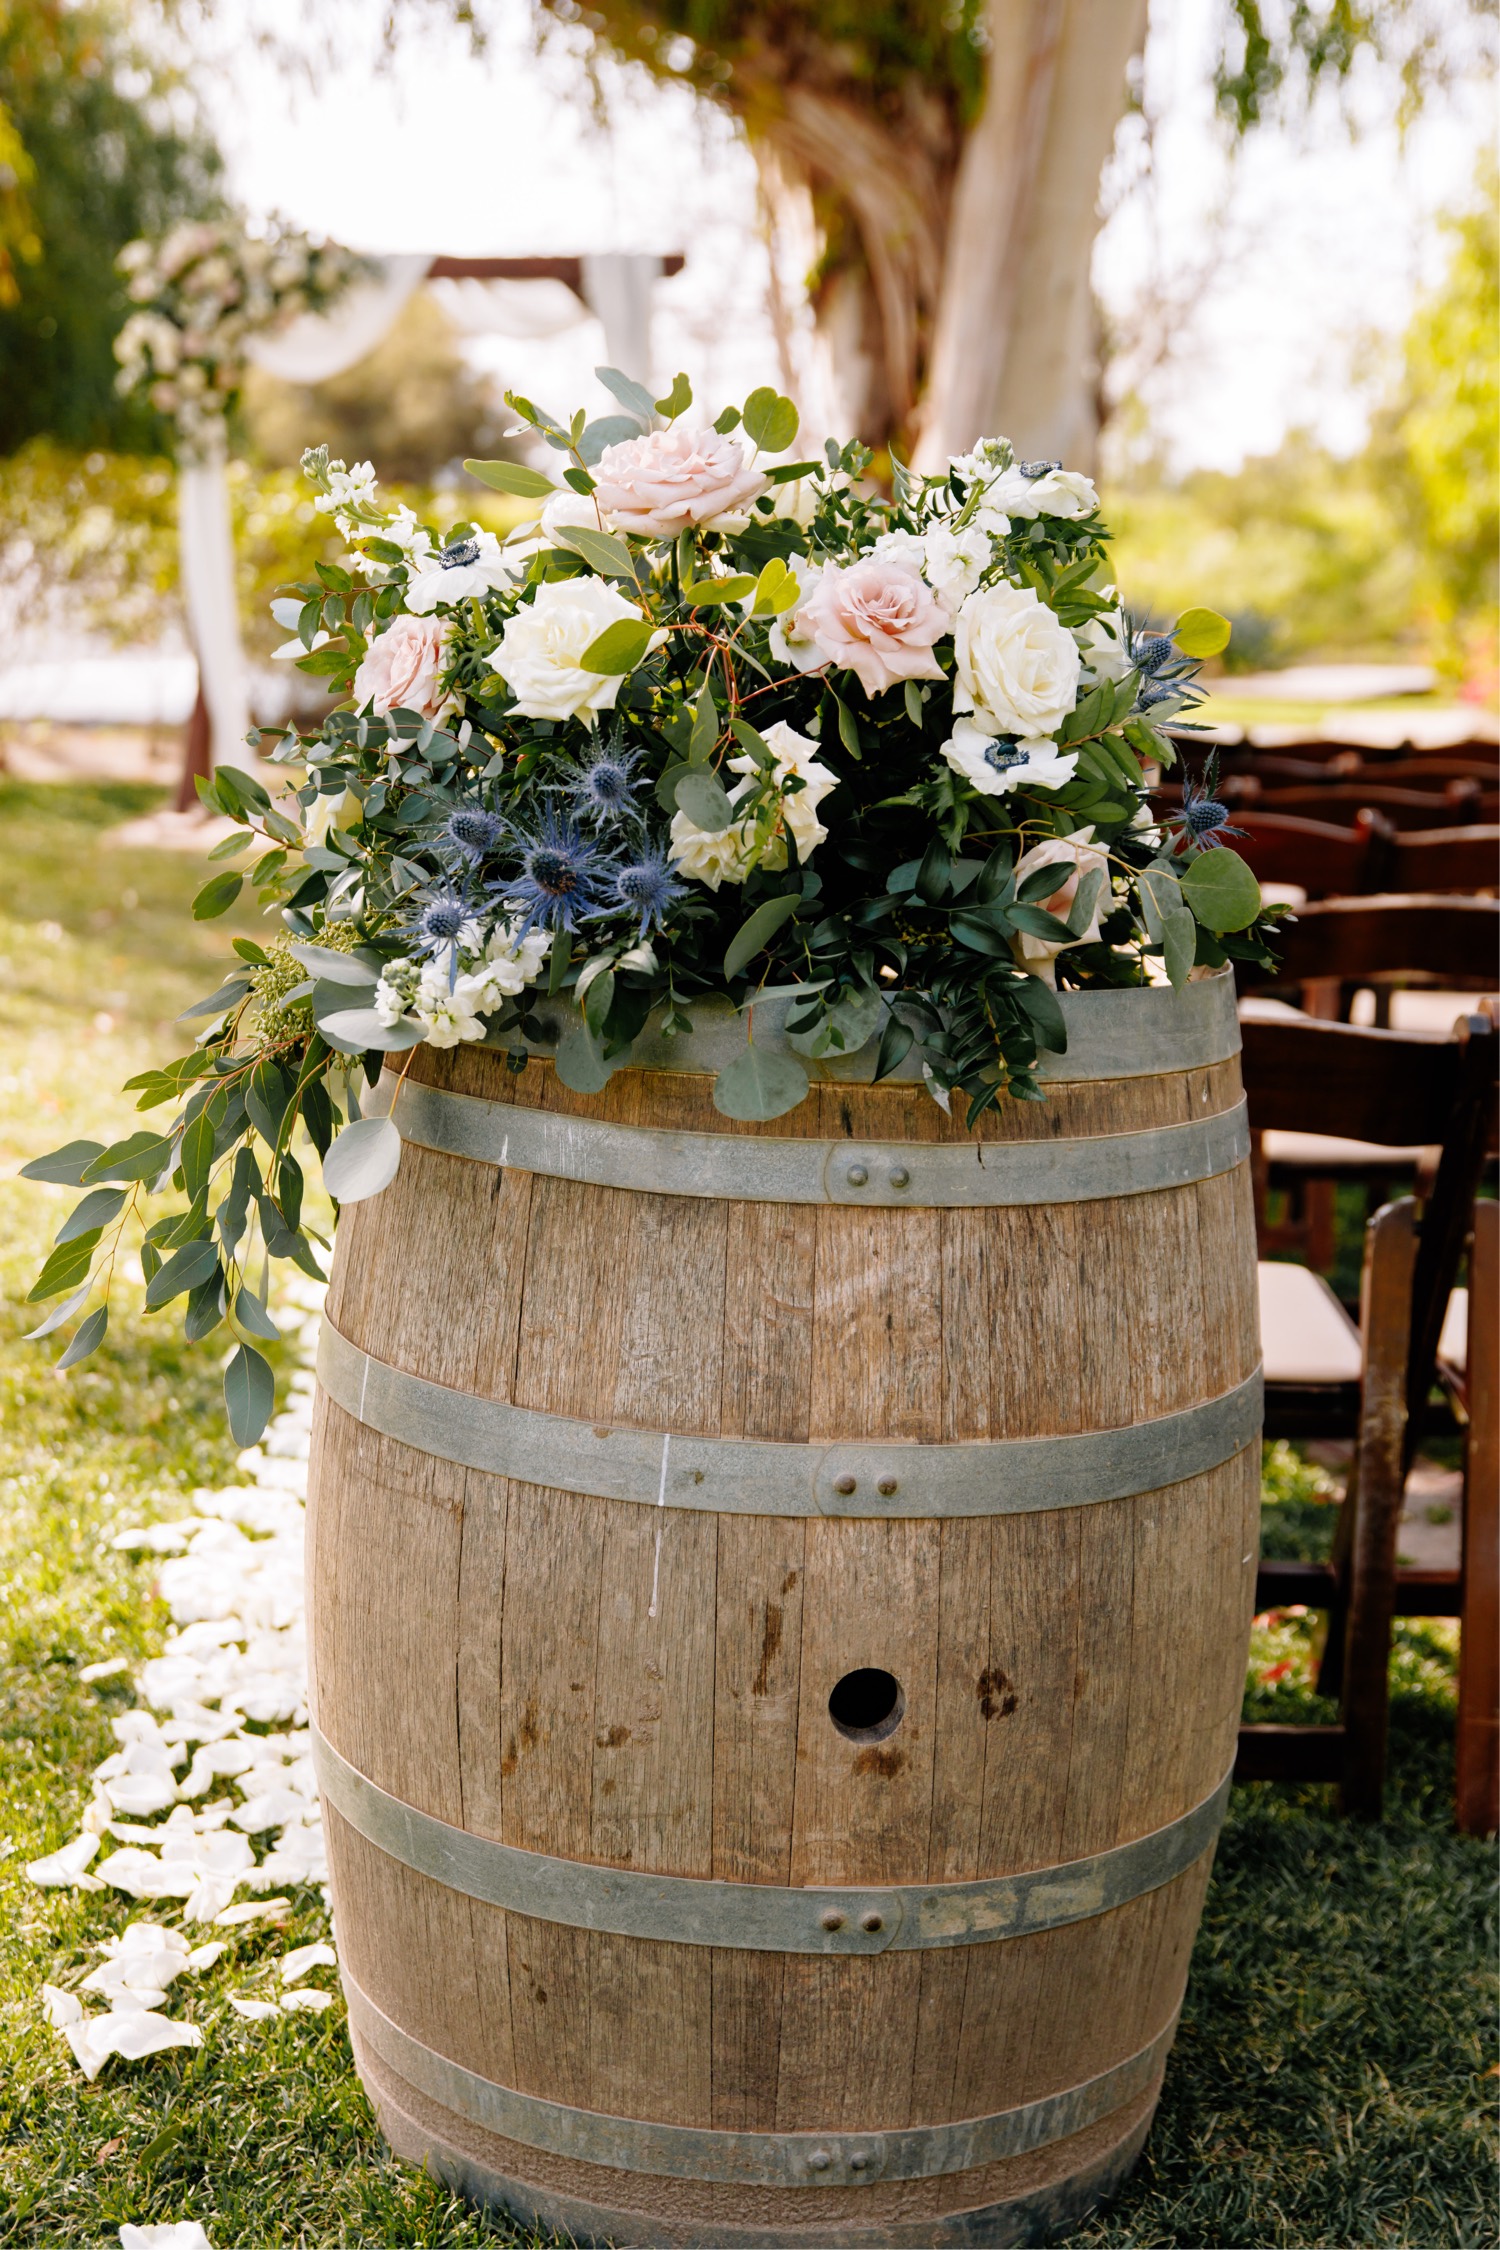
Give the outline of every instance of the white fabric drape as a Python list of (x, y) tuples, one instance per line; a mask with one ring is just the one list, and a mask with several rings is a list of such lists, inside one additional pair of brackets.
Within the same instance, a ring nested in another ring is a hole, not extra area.
[[(183, 459), (179, 468), (179, 548), (183, 597), (210, 718), (212, 762), (248, 763), (248, 676), (239, 629), (223, 437), (196, 460)], [(584, 304), (559, 280), (452, 281), (444, 285), (462, 328), (534, 339), (554, 335), (593, 315), (602, 323), (606, 362), (649, 386), (652, 379), (651, 334), (652, 289), (663, 268), (659, 256), (609, 252), (580, 259)], [(351, 287), (326, 313), (300, 315), (286, 330), (252, 339), (246, 354), (258, 367), (288, 382), (311, 384), (332, 378), (365, 357), (387, 334), (433, 262), (425, 253), (375, 259), (376, 275)]]
[(252, 755), (244, 741), (250, 722), (247, 672), (239, 628), (224, 439), (220, 432), (207, 443), (200, 457), (181, 460), (178, 478), (179, 567), (184, 606), (210, 721), (212, 763), (249, 764)]

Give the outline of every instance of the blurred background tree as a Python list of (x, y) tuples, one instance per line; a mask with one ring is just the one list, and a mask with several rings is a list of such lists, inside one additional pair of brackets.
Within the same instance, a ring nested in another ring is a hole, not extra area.
[[(788, 367), (810, 424), (858, 428), (875, 442), (899, 440), (934, 462), (986, 430), (1003, 429), (1027, 452), (1089, 463), (1099, 424), (1089, 260), (1098, 223), (1098, 178), (1132, 94), (1132, 69), (1145, 32), (1147, 0), (533, 0), (541, 18), (585, 27), (600, 50), (696, 88), (741, 121), (757, 157), (786, 298), (809, 276), (817, 331), (807, 363)], [(1438, 0), (1214, 0), (1222, 19), (1214, 88), (1227, 131), (1239, 136), (1348, 80), (1359, 62), (1382, 65), (1407, 116), (1465, 60), (1448, 37), (1455, 9)], [(437, 5), (466, 21), (484, 14), (471, 0), (388, 0), (392, 16)], [(1461, 11), (1487, 24), (1493, 0), (1461, 0)], [(796, 340), (784, 320), (789, 361)]]
[(115, 257), (127, 241), (220, 208), (220, 156), (196, 118), (186, 87), (133, 36), (126, 14), (107, 0), (0, 0), (0, 452), (11, 451), (41, 432), (70, 445), (160, 450), (166, 433), (152, 411), (115, 393), (113, 341), (128, 308)]

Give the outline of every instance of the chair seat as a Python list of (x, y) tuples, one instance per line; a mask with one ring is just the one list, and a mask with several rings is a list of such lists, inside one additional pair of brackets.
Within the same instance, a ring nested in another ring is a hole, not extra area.
[(1448, 1367), (1461, 1372), (1466, 1370), (1468, 1358), (1469, 1296), (1467, 1288), (1455, 1288), (1450, 1296), (1441, 1331), (1438, 1347), (1438, 1359)]
[(1360, 1334), (1326, 1281), (1306, 1267), (1281, 1261), (1262, 1261), (1257, 1270), (1264, 1368), (1267, 1384), (1318, 1385), (1360, 1383), (1362, 1370)]
[(1366, 1172), (1370, 1170), (1393, 1171), (1415, 1168), (1431, 1151), (1419, 1146), (1391, 1146), (1330, 1135), (1271, 1129), (1262, 1134), (1262, 1152), (1268, 1164), (1289, 1166), (1303, 1172)]

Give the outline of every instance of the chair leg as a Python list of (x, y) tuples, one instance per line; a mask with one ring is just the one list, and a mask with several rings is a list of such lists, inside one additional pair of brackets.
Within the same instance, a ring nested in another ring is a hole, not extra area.
[(1342, 1700), (1349, 1587), (1354, 1528), (1358, 1518), (1359, 1456), (1357, 1443), (1349, 1467), (1344, 1497), (1337, 1514), (1330, 1560), (1336, 1576), (1328, 1607), (1326, 1633), (1317, 1676), (1318, 1693), (1336, 1701)]
[(1357, 1818), (1378, 1819), (1381, 1813), (1388, 1727), (1389, 1666), (1398, 1527), (1404, 1490), (1405, 1396), (1415, 1244), (1415, 1202), (1406, 1198), (1382, 1208), (1367, 1230), (1361, 1313), (1364, 1362), (1355, 1517), (1353, 1521), (1345, 1639), (1344, 1736), (1341, 1810)]
[(1486, 1200), (1476, 1206), (1469, 1280), (1470, 1324), (1467, 1359), (1469, 1418), (1465, 1457), (1463, 1543), (1463, 1577), (1456, 1768), (1456, 1820), (1461, 1831), (1485, 1836), (1500, 1827), (1500, 1400), (1497, 1396), (1497, 1355), (1500, 1340), (1500, 1205)]

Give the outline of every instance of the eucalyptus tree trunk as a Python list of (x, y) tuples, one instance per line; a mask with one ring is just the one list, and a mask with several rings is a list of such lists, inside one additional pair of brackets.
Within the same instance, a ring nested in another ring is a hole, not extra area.
[(1007, 434), (1024, 454), (1092, 468), (1099, 425), (1098, 384), (1090, 271), (1100, 176), (1125, 105), (1127, 66), (1144, 38), (1148, 0), (990, 0), (990, 66), (984, 107), (964, 143), (947, 226), (943, 282), (919, 419), (917, 463), (930, 468), (984, 434)]
[[(986, 434), (1008, 434), (1022, 452), (1091, 466), (1099, 424), (1090, 270), (1100, 175), (1127, 99), (1127, 65), (1144, 37), (1147, 0), (989, 0), (986, 98), (966, 132), (945, 106), (914, 93), (897, 121), (802, 81), (738, 82), (739, 106), (759, 163), (772, 271), (772, 308), (787, 386), (798, 400), (810, 440), (857, 430), (873, 442), (916, 443), (918, 461), (929, 466)], [(811, 317), (802, 310), (808, 274)]]

